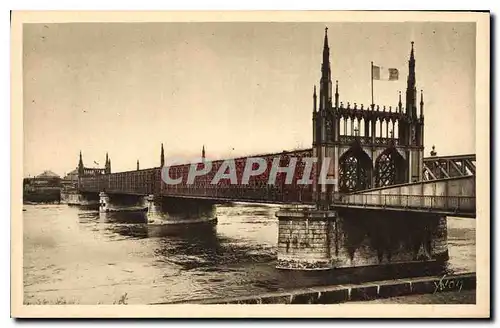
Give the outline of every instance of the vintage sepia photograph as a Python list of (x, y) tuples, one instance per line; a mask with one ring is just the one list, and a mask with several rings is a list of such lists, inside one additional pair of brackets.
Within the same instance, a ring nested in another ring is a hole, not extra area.
[[(215, 305), (213, 316), (300, 316), (295, 305), (301, 305), (302, 316), (360, 316), (400, 316), (384, 308), (401, 309), (401, 316), (489, 316), (489, 222), (489, 13), (349, 12), (216, 13), (99, 13), (12, 12), (13, 96), (13, 152), (12, 205), (12, 316), (121, 316), (172, 316), (187, 317), (210, 316), (204, 305)], [(131, 312), (135, 305), (144, 313)], [(237, 311), (223, 310), (236, 305)]]

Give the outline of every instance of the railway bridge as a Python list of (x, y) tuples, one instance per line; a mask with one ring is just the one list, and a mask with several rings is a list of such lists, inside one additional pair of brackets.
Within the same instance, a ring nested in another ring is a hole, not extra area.
[(111, 160), (107, 157), (105, 170), (90, 170), (84, 166), (81, 152), (78, 168), (79, 175), (77, 193), (71, 201), (78, 203), (98, 201), (101, 212), (118, 211), (127, 208), (141, 208), (147, 211), (150, 222), (170, 223), (175, 216), (177, 223), (191, 223), (209, 220), (214, 217), (214, 205), (221, 202), (248, 202), (285, 204), (276, 214), (279, 219), (277, 268), (314, 270), (399, 263), (447, 261), (448, 257), (446, 216), (475, 217), (475, 154), (439, 157), (433, 147), (429, 157), (424, 157), (424, 100), (422, 91), (417, 105), (414, 43), (411, 46), (404, 106), (400, 91), (396, 106), (362, 105), (340, 102), (339, 82), (332, 83), (328, 37), (325, 29), (319, 88), (313, 87), (312, 102), (312, 148), (218, 160), (206, 160), (204, 146), (199, 162), (166, 166), (163, 143), (158, 167), (142, 169), (124, 172), (111, 173)]

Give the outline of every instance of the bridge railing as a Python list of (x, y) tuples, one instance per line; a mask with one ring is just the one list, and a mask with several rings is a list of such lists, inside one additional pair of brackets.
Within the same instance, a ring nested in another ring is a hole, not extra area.
[(311, 203), (313, 200), (311, 191), (298, 189), (299, 190), (283, 190), (279, 188), (267, 188), (229, 187), (224, 188), (208, 188), (186, 187), (179, 187), (174, 189), (162, 190), (162, 196), (194, 197), (233, 200), (263, 202), (292, 203)]
[(471, 196), (446, 196), (424, 195), (400, 195), (378, 194), (352, 194), (344, 196), (341, 200), (339, 204), (349, 206), (379, 207), (386, 208), (403, 208), (424, 210), (433, 211), (441, 211), (455, 213), (475, 213), (476, 207), (475, 197)]

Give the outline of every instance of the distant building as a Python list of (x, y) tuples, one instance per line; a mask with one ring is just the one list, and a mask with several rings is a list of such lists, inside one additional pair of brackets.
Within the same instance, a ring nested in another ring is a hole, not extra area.
[(78, 185), (78, 167), (66, 174), (62, 180), (61, 181), (62, 187), (62, 191), (68, 192), (76, 190), (76, 189)]
[(60, 176), (55, 173), (48, 170), (32, 178), (25, 178), (23, 182), (23, 197), (24, 201), (33, 202), (60, 202), (60, 192), (62, 185)]
[(78, 180), (78, 167), (76, 168), (65, 175), (63, 179), (64, 181), (68, 181), (77, 182)]

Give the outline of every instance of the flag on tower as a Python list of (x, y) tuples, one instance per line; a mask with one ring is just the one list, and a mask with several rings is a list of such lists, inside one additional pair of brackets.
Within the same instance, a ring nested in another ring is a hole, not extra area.
[(373, 80), (395, 81), (399, 80), (399, 72), (397, 68), (386, 68), (379, 66), (372, 65), (372, 76)]

